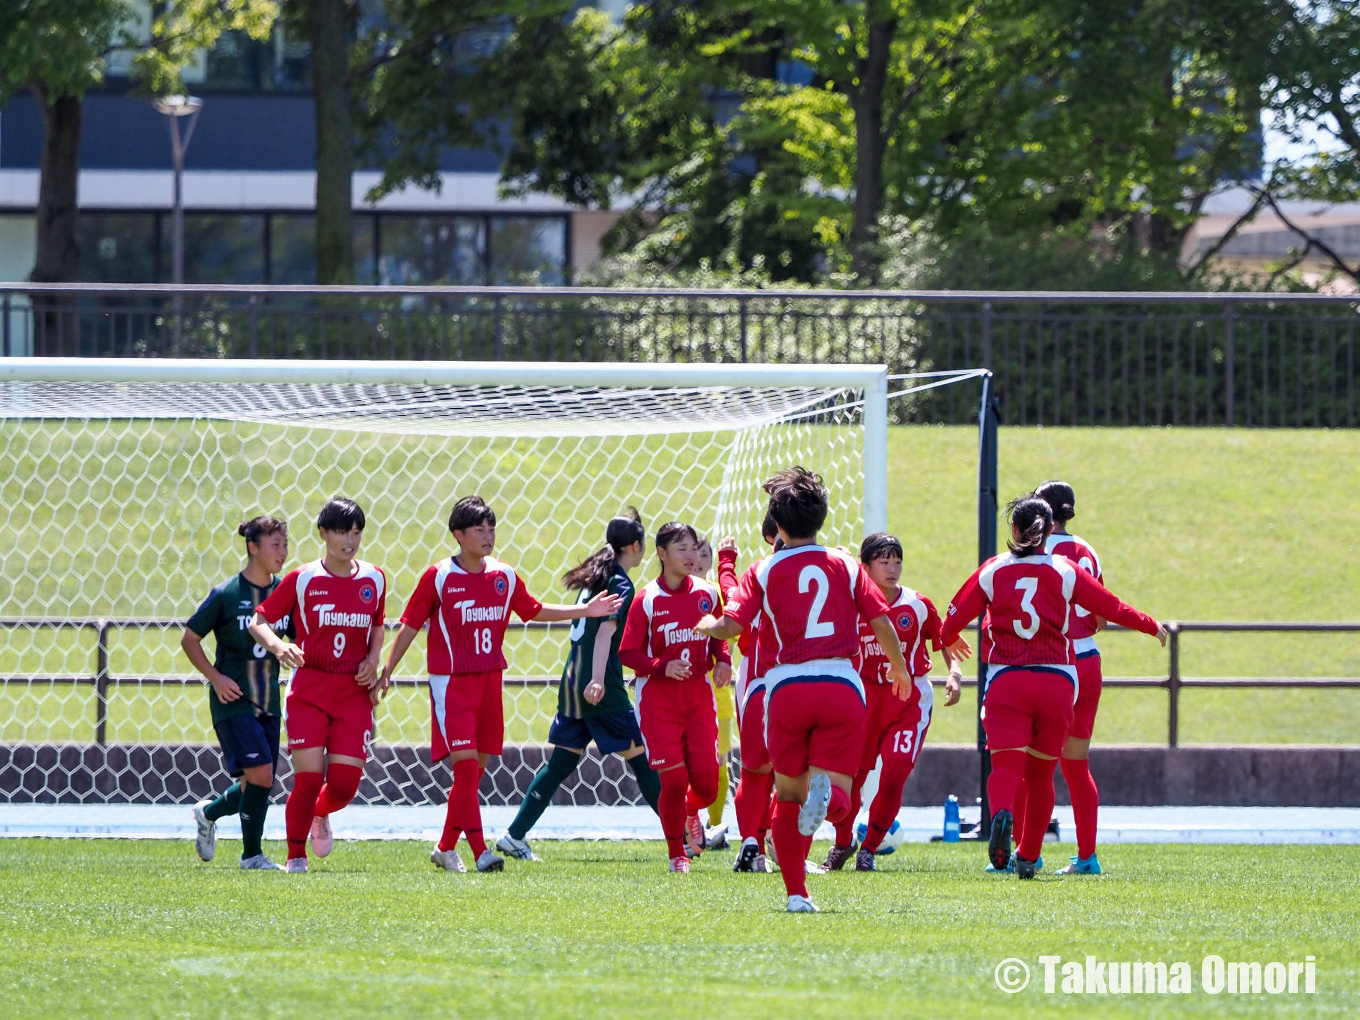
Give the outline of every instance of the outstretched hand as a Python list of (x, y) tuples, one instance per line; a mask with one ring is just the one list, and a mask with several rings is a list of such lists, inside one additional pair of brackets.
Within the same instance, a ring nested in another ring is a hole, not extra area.
[(971, 657), (972, 647), (964, 637), (960, 636), (951, 644), (947, 646), (945, 650), (949, 652), (952, 657), (957, 660), (966, 660)]
[(602, 591), (586, 603), (586, 616), (592, 618), (611, 616), (617, 614), (622, 605), (622, 600), (617, 594), (607, 591)]

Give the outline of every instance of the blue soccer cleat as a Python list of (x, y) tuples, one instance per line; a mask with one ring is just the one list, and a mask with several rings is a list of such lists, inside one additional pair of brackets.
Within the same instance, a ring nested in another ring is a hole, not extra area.
[(1012, 856), (1012, 860), (1003, 868), (998, 868), (989, 863), (985, 870), (986, 873), (1007, 874), (1014, 874), (1014, 860)]
[(1082, 858), (1075, 856), (1070, 858), (1072, 863), (1059, 870), (1058, 874), (1065, 875), (1099, 875), (1103, 873), (1096, 854), (1094, 852), (1090, 857)]

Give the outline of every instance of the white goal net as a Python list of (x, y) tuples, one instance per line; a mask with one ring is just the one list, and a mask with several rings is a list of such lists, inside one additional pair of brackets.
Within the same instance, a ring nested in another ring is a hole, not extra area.
[[(205, 685), (178, 648), (184, 622), (210, 590), (244, 565), (238, 522), (265, 512), (290, 523), (290, 565), (319, 556), (315, 514), (331, 495), (353, 497), (369, 516), (360, 557), (383, 566), (389, 575), (388, 620), (395, 621), (422, 570), (453, 550), (446, 522), (457, 497), (479, 493), (499, 514), (497, 556), (516, 566), (536, 596), (572, 602), (560, 576), (602, 545), (605, 522), (628, 504), (639, 508), (651, 536), (664, 521), (685, 520), (707, 536), (734, 535), (747, 552), (757, 546), (765, 501), (759, 485), (773, 470), (798, 462), (822, 474), (832, 493), (826, 540), (851, 545), (885, 521), (886, 372), (882, 367), (103, 361), (12, 359), (0, 366), (0, 697), (0, 804), (185, 804), (227, 785), (210, 722)], [(507, 635), (506, 753), (489, 767), (482, 794), (489, 804), (517, 804), (542, 759), (569, 627), (515, 624)], [(430, 716), (421, 638), (405, 660), (399, 686), (378, 710), (377, 735), (358, 803), (442, 804), (447, 767), (429, 765)], [(639, 803), (636, 787), (620, 761), (592, 754), (558, 796), (558, 803), (605, 805)], [(276, 797), (289, 783), (285, 756)], [(656, 571), (649, 557), (634, 579)]]

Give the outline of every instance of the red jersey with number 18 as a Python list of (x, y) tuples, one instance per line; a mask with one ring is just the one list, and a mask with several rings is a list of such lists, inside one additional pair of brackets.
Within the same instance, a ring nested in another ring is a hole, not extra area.
[(504, 562), (489, 557), (484, 560), (484, 570), (473, 574), (463, 569), (453, 556), (428, 568), (420, 578), (400, 621), (415, 630), (430, 625), (427, 637), (427, 669), (431, 675), (493, 673), (507, 668), (503, 647), (511, 611), (525, 621), (534, 619), (542, 609), (542, 603), (531, 595), (513, 568)]
[(306, 668), (332, 673), (354, 674), (368, 652), (370, 627), (383, 625), (385, 617), (386, 576), (380, 567), (354, 560), (355, 571), (348, 578), (332, 574), (319, 559), (287, 573), (272, 594), (258, 607), (258, 611), (271, 625), (292, 613)]
[(724, 614), (747, 627), (763, 612), (757, 653), (770, 690), (794, 676), (824, 675), (845, 678), (862, 693), (862, 683), (852, 661), (860, 651), (859, 623), (889, 614), (887, 602), (856, 560), (842, 552), (815, 545), (788, 547), (768, 556), (744, 576)]

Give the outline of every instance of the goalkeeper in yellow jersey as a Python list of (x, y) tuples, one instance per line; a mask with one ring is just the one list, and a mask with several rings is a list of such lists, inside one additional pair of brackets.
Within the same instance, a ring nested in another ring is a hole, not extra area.
[[(711, 674), (709, 681), (713, 688), (717, 711), (718, 727), (719, 773), (718, 797), (707, 807), (709, 828), (706, 834), (706, 845), (708, 849), (727, 849), (729, 844), (726, 838), (727, 827), (722, 822), (726, 801), (730, 786), (729, 764), (736, 710), (734, 688), (731, 684), (719, 687)], [(698, 552), (698, 576), (707, 578), (713, 562), (713, 551), (709, 539), (701, 536)]]

